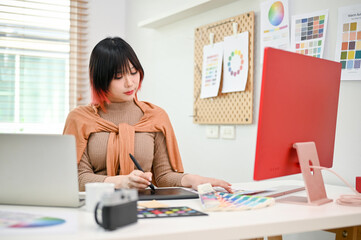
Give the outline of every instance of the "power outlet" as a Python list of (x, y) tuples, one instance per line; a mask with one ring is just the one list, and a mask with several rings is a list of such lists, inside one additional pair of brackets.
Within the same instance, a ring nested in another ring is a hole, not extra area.
[(210, 126), (206, 126), (206, 137), (208, 138), (212, 138), (214, 139), (219, 138), (219, 126), (215, 125), (208, 125)]
[(220, 129), (220, 134), (222, 139), (235, 139), (235, 126), (221, 126)]

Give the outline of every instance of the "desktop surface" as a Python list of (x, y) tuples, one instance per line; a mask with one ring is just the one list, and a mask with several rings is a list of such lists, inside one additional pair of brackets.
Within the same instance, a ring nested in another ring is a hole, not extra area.
[[(334, 201), (318, 207), (278, 203), (270, 207), (248, 211), (226, 212), (207, 212), (209, 216), (185, 218), (141, 219), (136, 223), (110, 232), (102, 229), (95, 223), (93, 213), (87, 212), (84, 207), (79, 209), (61, 208), (16, 206), (0, 205), (0, 211), (24, 211), (55, 216), (62, 215), (72, 216), (75, 223), (67, 231), (54, 233), (50, 228), (43, 233), (27, 233), (26, 238), (31, 240), (62, 239), (131, 239), (172, 239), (176, 240), (191, 239), (243, 239), (303, 232), (351, 226), (361, 225), (361, 208), (337, 205)], [(244, 189), (265, 189), (281, 185), (303, 185), (301, 181), (286, 180), (288, 181), (268, 181), (234, 184)], [(200, 199), (188, 199), (186, 200), (169, 200), (161, 202), (170, 206), (187, 206), (202, 211)], [(329, 196), (334, 199), (341, 194), (350, 194), (351, 190), (345, 187), (326, 185), (326, 189)], [(2, 235), (0, 230), (0, 239), (23, 239), (24, 235)], [(305, 191), (294, 194), (304, 196)]]

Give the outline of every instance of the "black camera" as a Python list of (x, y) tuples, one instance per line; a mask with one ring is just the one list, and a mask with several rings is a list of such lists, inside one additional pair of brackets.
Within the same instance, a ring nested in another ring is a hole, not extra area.
[(137, 190), (133, 189), (121, 189), (116, 191), (112, 193), (107, 193), (103, 195), (100, 202), (98, 202), (95, 208), (95, 219), (96, 223), (102, 227), (107, 230), (115, 230), (115, 229), (132, 223), (137, 222), (137, 206), (138, 194)]

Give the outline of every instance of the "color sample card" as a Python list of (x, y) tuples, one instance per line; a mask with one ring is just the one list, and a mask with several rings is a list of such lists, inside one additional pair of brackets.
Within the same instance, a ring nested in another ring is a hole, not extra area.
[(45, 216), (42, 216), (28, 213), (10, 212), (4, 211), (0, 211), (0, 229), (5, 228), (35, 228), (52, 226), (61, 224), (65, 223), (65, 220), (63, 219)]
[(248, 76), (249, 60), (249, 32), (247, 31), (236, 35), (232, 36), (225, 37), (223, 45), (224, 50), (223, 67), (223, 76), (222, 93), (241, 91), (245, 91)]
[(263, 57), (264, 47), (271, 47), (285, 50), (289, 50), (289, 19), (288, 0), (274, 1), (276, 0), (269, 0), (261, 3), (261, 53)]
[(358, 5), (339, 8), (338, 30), (337, 41), (336, 47), (335, 60), (340, 62), (342, 66), (341, 80), (361, 80), (361, 4)]
[(158, 218), (179, 217), (200, 216), (207, 216), (208, 214), (201, 212), (191, 208), (184, 206), (180, 206), (182, 207), (176, 207), (156, 208), (138, 208), (138, 219), (145, 219)]
[(202, 81), (200, 98), (205, 98), (214, 97), (218, 95), (221, 78), (222, 65), (223, 57), (223, 42), (219, 42), (212, 45), (208, 45), (204, 46), (203, 51), (203, 58), (202, 77)]
[[(205, 184), (198, 185), (198, 192), (199, 196), (202, 206), (205, 211), (237, 211), (254, 209), (266, 207), (273, 205), (275, 202), (274, 198), (257, 196), (244, 195), (245, 191), (241, 193), (216, 192), (209, 182)], [(248, 192), (252, 192), (252, 194), (257, 193), (254, 191), (246, 191)]]
[(297, 53), (314, 57), (321, 58), (323, 57), (324, 45), (327, 28), (328, 10), (323, 11), (315, 12), (308, 14), (304, 14), (300, 15), (292, 16), (292, 21), (291, 46), (292, 50)]

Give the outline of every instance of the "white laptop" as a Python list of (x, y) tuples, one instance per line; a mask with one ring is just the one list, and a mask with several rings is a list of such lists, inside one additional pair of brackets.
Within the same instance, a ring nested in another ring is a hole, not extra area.
[(29, 205), (48, 206), (71, 207), (80, 207), (84, 202), (79, 200), (77, 165), (76, 160), (76, 146), (74, 136), (66, 135), (24, 134), (0, 134), (0, 204)]

